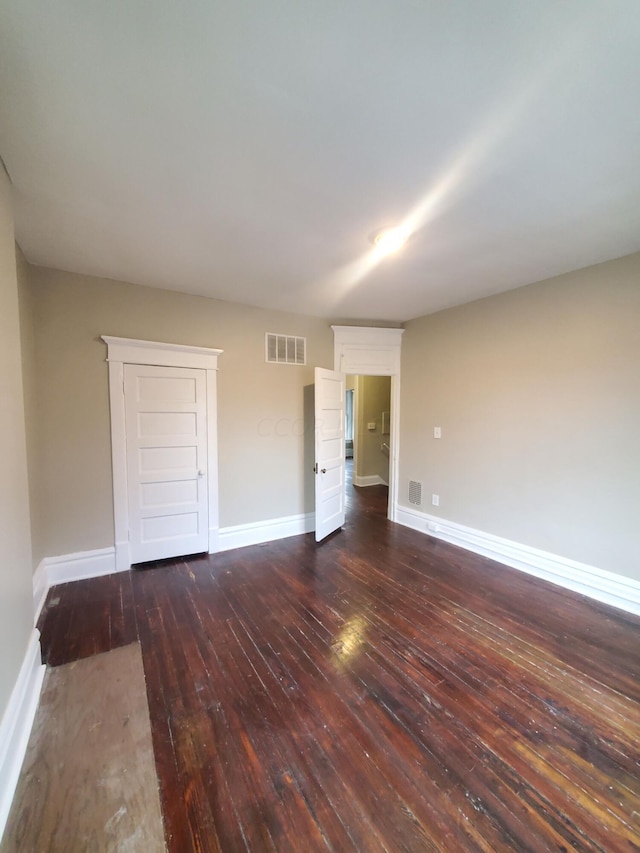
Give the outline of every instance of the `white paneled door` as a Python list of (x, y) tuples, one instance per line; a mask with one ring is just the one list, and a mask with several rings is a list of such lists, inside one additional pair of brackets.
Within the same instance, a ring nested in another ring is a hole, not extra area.
[(345, 374), (321, 368), (315, 368), (315, 455), (316, 459), (315, 496), (315, 539), (319, 541), (342, 526), (345, 521)]
[(135, 563), (208, 551), (207, 429), (206, 370), (124, 364), (124, 380), (130, 560)]

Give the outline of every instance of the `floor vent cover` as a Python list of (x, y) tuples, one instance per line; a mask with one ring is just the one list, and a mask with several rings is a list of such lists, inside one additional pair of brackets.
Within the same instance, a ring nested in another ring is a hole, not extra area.
[(408, 496), (409, 503), (416, 505), (421, 505), (421, 497), (422, 483), (415, 481), (409, 481), (409, 485)]
[(302, 337), (290, 336), (271, 333), (266, 333), (265, 338), (266, 361), (272, 363), (302, 365), (306, 365), (306, 338)]

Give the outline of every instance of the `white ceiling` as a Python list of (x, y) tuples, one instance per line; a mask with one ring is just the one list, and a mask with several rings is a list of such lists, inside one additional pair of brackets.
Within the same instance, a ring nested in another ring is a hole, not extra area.
[[(337, 318), (399, 321), (640, 250), (640, 2), (634, 0), (273, 0), (2, 0), (0, 48), (0, 151), (14, 184), (17, 240), (32, 263), (263, 306)], [(374, 263), (368, 237), (380, 226), (408, 222), (416, 232), (400, 255)]]

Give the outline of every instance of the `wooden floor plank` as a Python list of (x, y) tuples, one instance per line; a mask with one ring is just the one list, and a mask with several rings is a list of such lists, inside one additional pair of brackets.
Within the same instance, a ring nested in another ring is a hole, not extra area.
[(38, 621), (43, 652), (43, 662), (55, 666), (112, 650), (137, 641), (138, 635), (133, 604), (133, 592), (130, 572), (122, 572), (85, 581), (56, 585), (50, 589)]
[[(356, 734), (362, 751), (372, 765), (368, 772), (379, 772), (389, 786), (389, 780), (393, 778), (392, 791), (403, 791), (406, 799), (400, 806), (408, 817), (426, 809), (429, 814), (429, 825), (436, 824), (443, 814), (442, 803), (435, 809), (431, 807), (431, 799), (423, 793), (433, 780), (422, 773), (416, 781), (405, 774), (406, 762), (398, 763), (395, 748), (389, 745), (388, 751), (381, 751), (380, 732), (376, 730), (372, 719), (366, 716), (367, 709), (366, 700), (372, 695), (365, 684), (363, 692), (355, 680), (350, 691), (343, 676), (350, 669), (345, 661), (340, 667), (342, 674), (340, 687), (332, 682), (333, 664), (324, 667), (324, 661), (333, 659), (334, 646), (314, 634), (313, 626), (302, 629), (302, 621), (298, 620), (284, 629), (281, 651), (276, 652), (282, 661), (287, 655), (287, 648), (297, 647), (317, 668), (319, 677), (327, 681), (321, 694), (332, 699), (331, 711), (324, 716), (339, 730), (349, 728)], [(414, 819), (412, 829), (415, 836), (418, 821)], [(397, 744), (398, 730), (393, 734), (393, 741)], [(292, 615), (295, 611), (295, 602), (290, 602)], [(423, 828), (424, 838), (428, 837), (428, 832)], [(296, 683), (296, 677), (292, 675), (291, 680)], [(264, 619), (261, 624), (264, 629)]]
[[(349, 740), (340, 739), (340, 748), (343, 753), (350, 748), (348, 766), (354, 778), (349, 787), (349, 778), (336, 769), (344, 763), (344, 756), (335, 756), (335, 734), (325, 720), (332, 720), (339, 725), (334, 704), (336, 696), (328, 682), (321, 694), (311, 695), (300, 686), (309, 670), (295, 672), (294, 666), (299, 657), (288, 654), (294, 646), (304, 655), (303, 648), (290, 633), (283, 631), (279, 641), (273, 634), (267, 644), (260, 632), (253, 635), (248, 625), (252, 623), (250, 612), (238, 601), (239, 609), (235, 609), (235, 620), (247, 642), (243, 650), (247, 660), (259, 666), (267, 692), (271, 695), (283, 694), (284, 700), (281, 704), (282, 723), (286, 725), (286, 739), (290, 738), (292, 730), (297, 734), (297, 743), (313, 743), (318, 749), (319, 766), (324, 771), (318, 780), (321, 788), (341, 783), (342, 789), (334, 800), (354, 804), (358, 811), (346, 821), (351, 839), (362, 826), (367, 826), (367, 844), (372, 847), (378, 833), (366, 816), (371, 810), (370, 804), (365, 809), (360, 802), (362, 792), (357, 782), (363, 769), (370, 775), (381, 772), (370, 761), (370, 755), (357, 737)], [(411, 812), (404, 802), (398, 798), (398, 790), (382, 775), (376, 785), (371, 785), (370, 790), (382, 793), (383, 801), (377, 809), (379, 821), (383, 810), (389, 811), (388, 820), (394, 827), (394, 832), (400, 837), (404, 823), (411, 818)], [(429, 835), (423, 832), (424, 850), (433, 849), (429, 843)], [(412, 820), (411, 835), (417, 837), (418, 828)], [(312, 766), (307, 770), (308, 778), (317, 777)], [(305, 697), (302, 710), (295, 694)], [(367, 745), (373, 752), (373, 742)], [(326, 675), (318, 670), (321, 679)]]

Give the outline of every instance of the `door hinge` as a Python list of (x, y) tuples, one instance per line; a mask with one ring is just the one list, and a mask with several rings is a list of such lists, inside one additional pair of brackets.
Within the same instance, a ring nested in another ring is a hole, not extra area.
[(316, 462), (313, 469), (315, 474), (318, 474), (318, 463)]

